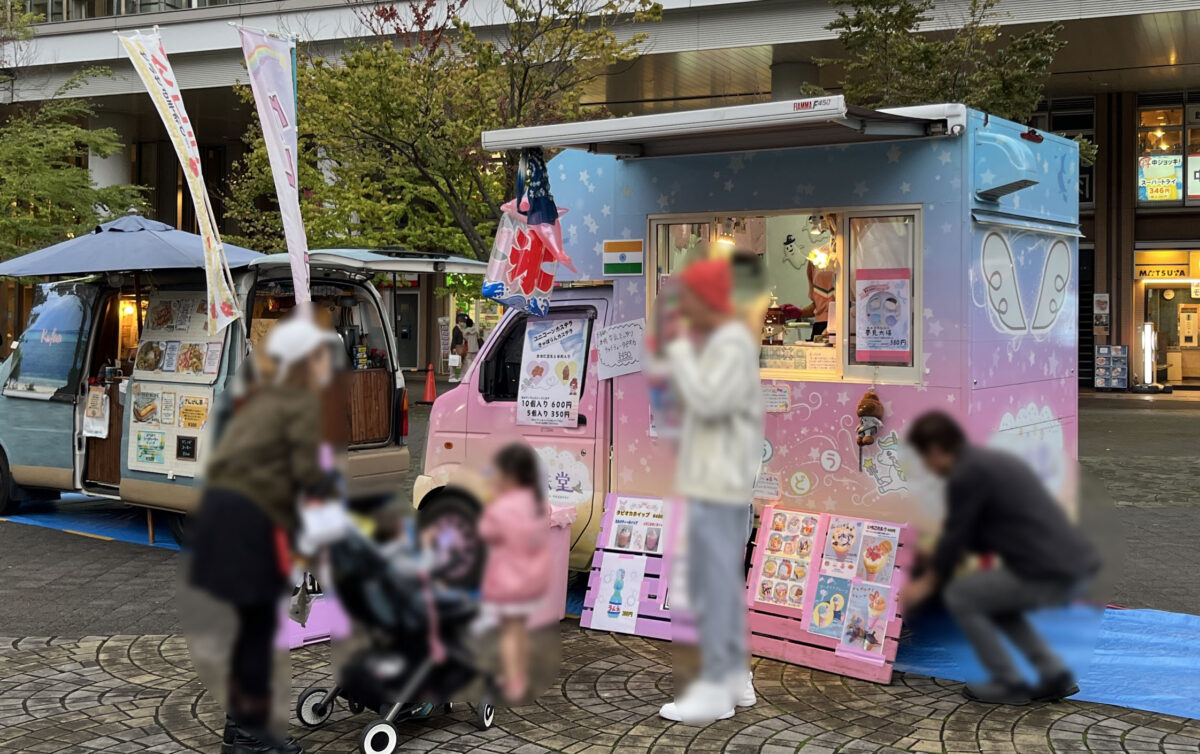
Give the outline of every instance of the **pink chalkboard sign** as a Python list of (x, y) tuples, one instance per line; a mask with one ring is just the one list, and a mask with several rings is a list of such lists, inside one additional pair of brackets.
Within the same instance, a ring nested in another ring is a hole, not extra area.
[(747, 589), (752, 652), (757, 655), (881, 683), (890, 682), (901, 622), (896, 595), (907, 578), (912, 558), (908, 527), (903, 525), (824, 513), (817, 513), (767, 506), (762, 511)]

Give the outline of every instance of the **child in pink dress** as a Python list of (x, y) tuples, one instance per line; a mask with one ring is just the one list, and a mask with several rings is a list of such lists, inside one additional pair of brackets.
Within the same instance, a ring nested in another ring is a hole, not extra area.
[(489, 547), (481, 594), (485, 608), (501, 621), (499, 646), (505, 696), (513, 703), (526, 695), (529, 684), (529, 635), (527, 623), (548, 588), (551, 564), (549, 511), (536, 454), (528, 445), (515, 443), (502, 448), (493, 461), (496, 473), (496, 499), (485, 509), (479, 524), (479, 534)]

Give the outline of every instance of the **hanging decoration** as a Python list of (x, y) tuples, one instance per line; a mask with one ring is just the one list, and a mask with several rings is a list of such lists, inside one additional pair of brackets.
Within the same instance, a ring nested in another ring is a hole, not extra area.
[(558, 219), (568, 211), (556, 206), (550, 193), (544, 158), (539, 148), (523, 151), (517, 178), (517, 198), (504, 204), (482, 289), (482, 295), (506, 306), (516, 308), (536, 316), (544, 316), (549, 310), (549, 301), (559, 261), (576, 272), (572, 261), (563, 248), (562, 229)]

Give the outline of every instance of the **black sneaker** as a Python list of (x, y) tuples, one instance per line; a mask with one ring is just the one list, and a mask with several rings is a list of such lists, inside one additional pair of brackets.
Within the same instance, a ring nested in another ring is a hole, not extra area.
[(231, 754), (304, 754), (302, 747), (292, 738), (280, 739), (266, 730), (237, 727)]
[(1080, 690), (1072, 674), (1068, 671), (1064, 671), (1050, 678), (1044, 678), (1031, 691), (1032, 700), (1038, 702), (1057, 702), (1077, 694)]
[(1013, 683), (993, 680), (988, 682), (980, 683), (967, 683), (963, 690), (963, 694), (968, 700), (989, 704), (999, 704), (1013, 706), (1023, 706), (1029, 704), (1031, 700), (1031, 691), (1025, 683)]

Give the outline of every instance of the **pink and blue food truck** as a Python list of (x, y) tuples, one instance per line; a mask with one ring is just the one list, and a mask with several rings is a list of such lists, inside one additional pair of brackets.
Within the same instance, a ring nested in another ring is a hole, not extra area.
[[(548, 315), (539, 319), (511, 309), (493, 332), (459, 386), (438, 398), (432, 410), (424, 473), (417, 482), (414, 501), (425, 521), (453, 521), (479, 504), (462, 478), (463, 469), (484, 465), (497, 444), (517, 433), (534, 446), (545, 463), (550, 501), (578, 512), (571, 534), (573, 569), (589, 567), (608, 494), (657, 497), (670, 496), (674, 474), (668, 424), (656, 416), (637, 344), (664, 281), (701, 248), (721, 248), (721, 241), (758, 256), (770, 293), (759, 358), (767, 417), (756, 503), (912, 524), (937, 522), (941, 503), (921, 488), (903, 441), (907, 422), (924, 411), (943, 408), (961, 417), (974, 441), (1005, 447), (1027, 459), (1059, 497), (1070, 502), (1077, 447), (1077, 324), (1078, 148), (1069, 140), (953, 104), (872, 111), (848, 105), (840, 95), (801, 100), (489, 132), (482, 135), (485, 149), (560, 149), (548, 166), (555, 202), (569, 211), (562, 219), (564, 243), (579, 273), (560, 270)], [(873, 443), (859, 449), (857, 404), (869, 389), (877, 393), (883, 414)]]

